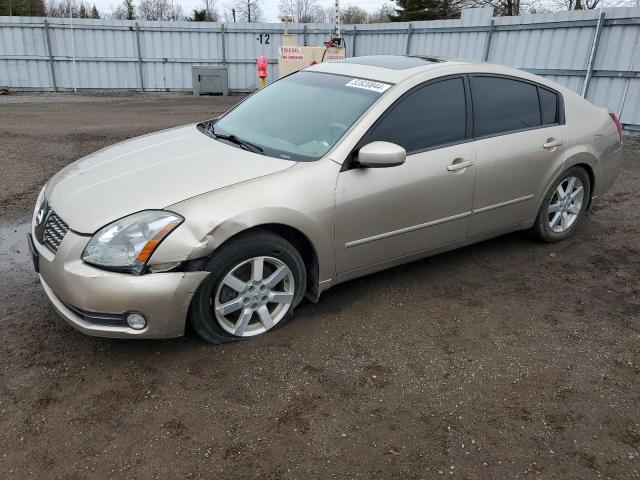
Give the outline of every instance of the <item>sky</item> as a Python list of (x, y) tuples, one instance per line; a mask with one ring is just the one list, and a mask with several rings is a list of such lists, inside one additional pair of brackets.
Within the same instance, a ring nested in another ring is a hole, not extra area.
[[(389, 0), (352, 0), (340, 0), (341, 9), (352, 5), (356, 5), (370, 12), (376, 11), (385, 3), (393, 3)], [(278, 9), (280, 0), (261, 0), (265, 17), (268, 22), (278, 22)], [(111, 5), (115, 8), (118, 4), (118, 0), (87, 0), (87, 3), (91, 4), (95, 3), (100, 12), (109, 13), (112, 11)], [(186, 13), (190, 13), (194, 8), (201, 8), (204, 4), (204, 0), (172, 0), (176, 3), (180, 3)], [(333, 7), (335, 0), (318, 0), (318, 4), (323, 7)], [(222, 13), (223, 7), (228, 0), (214, 0), (218, 12)]]

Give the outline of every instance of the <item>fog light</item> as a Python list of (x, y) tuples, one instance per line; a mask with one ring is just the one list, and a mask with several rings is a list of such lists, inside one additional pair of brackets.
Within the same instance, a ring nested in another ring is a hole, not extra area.
[(145, 328), (147, 324), (145, 317), (141, 314), (136, 312), (127, 313), (126, 320), (129, 327), (136, 330), (140, 330)]

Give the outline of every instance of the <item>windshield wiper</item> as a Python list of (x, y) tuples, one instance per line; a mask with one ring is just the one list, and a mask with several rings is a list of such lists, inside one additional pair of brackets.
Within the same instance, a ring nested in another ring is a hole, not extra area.
[(215, 138), (225, 140), (240, 146), (244, 148), (249, 151), (256, 153), (263, 153), (263, 149), (260, 147), (247, 141), (243, 140), (232, 134), (228, 135), (224, 134), (216, 133), (213, 124), (210, 124), (207, 129)]

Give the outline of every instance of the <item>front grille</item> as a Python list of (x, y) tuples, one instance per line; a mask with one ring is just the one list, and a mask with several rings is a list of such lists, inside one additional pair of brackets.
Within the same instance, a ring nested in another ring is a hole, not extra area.
[(51, 210), (47, 218), (44, 230), (42, 243), (54, 253), (56, 253), (69, 228), (63, 220), (59, 218), (54, 211)]

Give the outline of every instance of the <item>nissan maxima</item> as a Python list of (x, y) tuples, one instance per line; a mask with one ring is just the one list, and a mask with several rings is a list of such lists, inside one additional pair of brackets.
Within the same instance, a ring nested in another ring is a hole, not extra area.
[(610, 189), (622, 165), (622, 128), (616, 116), (546, 78), (503, 66), (423, 57), (369, 56), (315, 65), (283, 78), (251, 96), (220, 117), (135, 138), (95, 152), (62, 169), (43, 188), (37, 200), (29, 240), (34, 263), (45, 292), (57, 312), (74, 327), (90, 335), (129, 338), (165, 338), (183, 335), (188, 321), (202, 338), (213, 343), (232, 342), (265, 333), (285, 323), (305, 296), (315, 303), (324, 290), (347, 280), (517, 230), (528, 230), (541, 241), (559, 242), (574, 234), (594, 198)]

